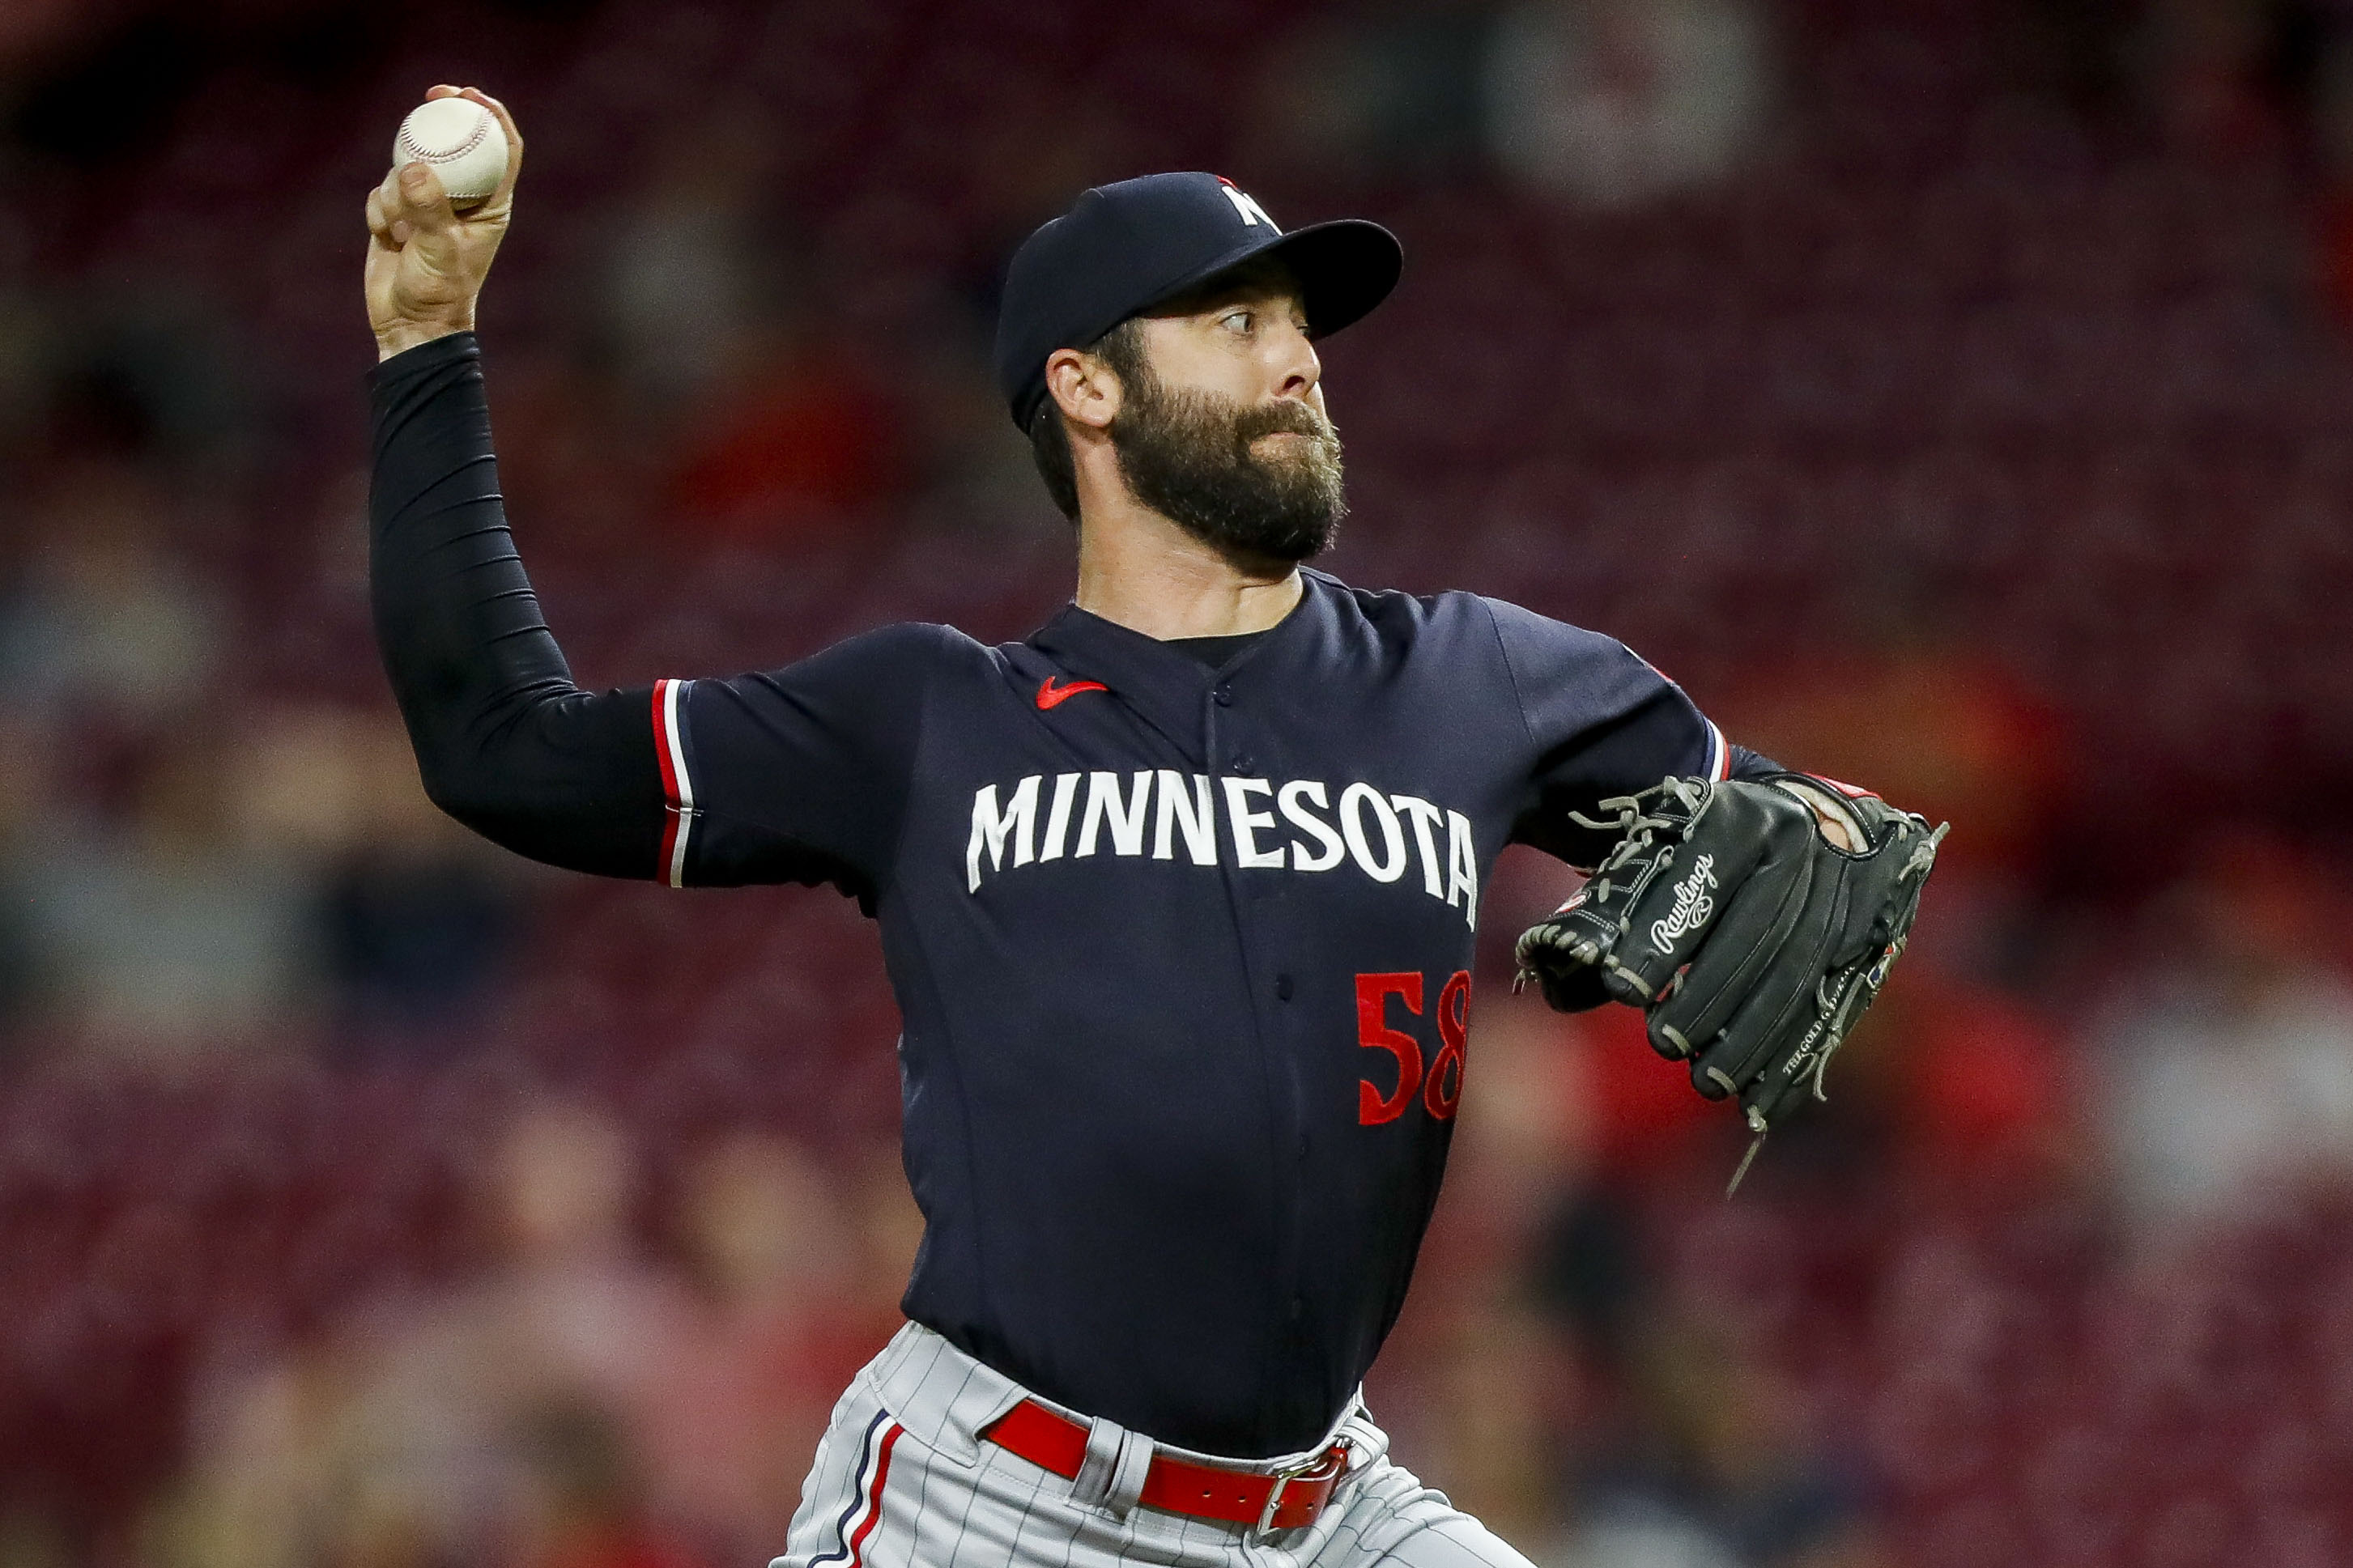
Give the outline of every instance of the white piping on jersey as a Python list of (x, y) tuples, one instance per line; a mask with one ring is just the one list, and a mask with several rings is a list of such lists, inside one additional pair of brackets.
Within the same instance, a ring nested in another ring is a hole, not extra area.
[(1704, 721), (1706, 724), (1709, 741), (1708, 761), (1706, 766), (1707, 777), (1712, 784), (1723, 782), (1729, 777), (1730, 761), (1730, 749), (1720, 729), (1711, 721)]
[(666, 879), (672, 888), (683, 888), (683, 876), (693, 823), (699, 814), (681, 733), (680, 700), (686, 682), (670, 679), (658, 682), (661, 719), (657, 740), (664, 749), (666, 783), (670, 786), (671, 797), (667, 805), (671, 819), (665, 831)]

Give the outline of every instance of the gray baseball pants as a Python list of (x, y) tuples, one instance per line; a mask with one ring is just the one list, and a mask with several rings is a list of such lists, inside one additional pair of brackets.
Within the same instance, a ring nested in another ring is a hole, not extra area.
[[(1142, 1463), (1091, 1464), (1075, 1481), (1052, 1473), (977, 1436), (1029, 1393), (963, 1352), (932, 1330), (910, 1323), (857, 1375), (836, 1406), (776, 1568), (1104, 1568), (1126, 1563), (1191, 1568), (1530, 1568), (1525, 1559), (1387, 1457), (1388, 1438), (1356, 1404), (1333, 1432), (1351, 1440), (1351, 1468), (1314, 1525), (1261, 1534), (1251, 1527), (1194, 1519), (1122, 1502), (1142, 1481)], [(1091, 1447), (1119, 1454), (1124, 1433), (1097, 1421)], [(1248, 1466), (1267, 1472), (1313, 1458), (1304, 1454)], [(1163, 1448), (1198, 1461), (1216, 1457)]]

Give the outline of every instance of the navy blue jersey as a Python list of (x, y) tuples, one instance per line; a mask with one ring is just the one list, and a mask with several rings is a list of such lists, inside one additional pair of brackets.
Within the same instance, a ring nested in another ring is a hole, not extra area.
[(1026, 642), (987, 648), (945, 626), (893, 626), (769, 675), (661, 684), (659, 740), (674, 792), (667, 872), (689, 885), (828, 875), (862, 891), (875, 909), (902, 1016), (907, 1166), (928, 1226), (905, 1308), (980, 1358), (1071, 1406), (1210, 1452), (1258, 1455), (1303, 1447), (1320, 1435), (1366, 1371), (1398, 1310), (1437, 1189), (1462, 1079), (1479, 892), (1507, 841), (1580, 854), (1568, 810), (1680, 773), (1723, 774), (1726, 747), (1678, 689), (1617, 642), (1477, 596), (1362, 593), (1312, 572), (1296, 611), (1220, 668), (1071, 606)]
[[(378, 376), (378, 620), (421, 758), (483, 754), (536, 733), (532, 756), (491, 770), (534, 782), (452, 808), (543, 857), (605, 870), (625, 858), (676, 885), (833, 880), (875, 913), (901, 1013), (905, 1163), (927, 1225), (904, 1309), (982, 1360), (1055, 1400), (1187, 1447), (1243, 1457), (1300, 1450), (1319, 1438), (1366, 1373), (1399, 1310), (1438, 1188), (1466, 1069), (1474, 929), (1497, 853), (1513, 841), (1588, 864), (1607, 845), (1569, 816), (1672, 774), (1725, 775), (1730, 749), (1681, 690), (1617, 641), (1474, 595), (1367, 593), (1311, 571), (1296, 610), (1219, 666), (1071, 606), (1026, 641), (990, 648), (942, 626), (887, 626), (773, 672), (598, 695), (572, 687), (551, 642), (512, 582), (470, 343), (394, 359)], [(631, 815), (606, 850), (549, 853), (544, 827), (522, 829), (533, 791), (583, 823), (592, 797), (626, 797)], [(438, 716), (480, 645), (505, 663), (466, 724)], [(478, 565), (449, 561), (460, 539), (490, 540)]]

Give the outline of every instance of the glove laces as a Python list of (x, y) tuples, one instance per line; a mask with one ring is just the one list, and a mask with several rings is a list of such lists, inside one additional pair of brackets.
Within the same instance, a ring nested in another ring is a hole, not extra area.
[[(1694, 779), (1672, 778), (1632, 795), (1605, 798), (1598, 803), (1599, 811), (1615, 814), (1596, 818), (1571, 808), (1567, 814), (1571, 821), (1590, 830), (1620, 835), (1609, 854), (1596, 868), (1588, 884), (1591, 900), (1607, 900), (1611, 890), (1610, 874), (1649, 852), (1661, 831), (1672, 828), (1688, 829), (1701, 816), (1711, 798), (1706, 785)], [(1662, 806), (1670, 794), (1683, 805), (1686, 815), (1680, 817), (1652, 814), (1644, 809), (1647, 797), (1657, 796)]]

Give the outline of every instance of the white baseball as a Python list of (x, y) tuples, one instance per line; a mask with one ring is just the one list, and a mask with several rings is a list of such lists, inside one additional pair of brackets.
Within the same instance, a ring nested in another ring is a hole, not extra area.
[(482, 201), (495, 191), (506, 170), (510, 147), (499, 119), (484, 107), (464, 98), (451, 97), (427, 101), (407, 114), (397, 133), (392, 157), (396, 169), (419, 161), (434, 168), (454, 205), (461, 207)]

